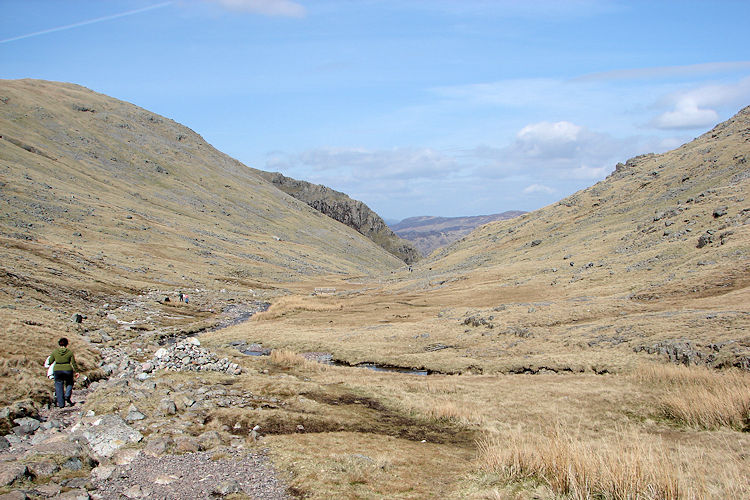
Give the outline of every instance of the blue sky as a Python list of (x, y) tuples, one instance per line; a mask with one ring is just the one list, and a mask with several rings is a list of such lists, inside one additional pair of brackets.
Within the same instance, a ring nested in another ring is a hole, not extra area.
[(0, 79), (35, 78), (76, 83), (154, 111), (192, 128), (218, 149), (257, 169), (276, 171), (346, 192), (391, 220), (420, 215), (461, 216), (534, 209), (550, 204), (607, 176), (615, 164), (637, 154), (666, 151), (697, 136), (750, 103), (750, 45), (747, 33), (750, 5), (748, 1), (486, 0), (176, 0), (172, 1), (100, 0), (2, 0), (0, 31)]

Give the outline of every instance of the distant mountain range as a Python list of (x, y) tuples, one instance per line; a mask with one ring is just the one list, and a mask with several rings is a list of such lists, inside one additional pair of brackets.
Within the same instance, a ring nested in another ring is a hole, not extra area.
[(496, 214), (475, 216), (455, 217), (420, 216), (407, 218), (390, 226), (394, 233), (404, 239), (411, 241), (424, 257), (428, 255), (434, 250), (448, 245), (462, 238), (478, 227), (491, 222), (510, 219), (522, 215), (527, 212), (514, 210)]

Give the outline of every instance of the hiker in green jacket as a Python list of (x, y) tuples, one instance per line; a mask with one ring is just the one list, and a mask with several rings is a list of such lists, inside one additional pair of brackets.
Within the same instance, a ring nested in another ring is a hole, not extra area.
[(48, 359), (49, 364), (55, 362), (54, 371), (54, 376), (57, 407), (64, 408), (66, 401), (70, 406), (74, 405), (71, 399), (74, 380), (74, 374), (76, 378), (79, 372), (75, 359), (73, 351), (67, 348), (68, 343), (68, 339), (64, 337), (59, 339), (58, 343), (60, 347), (54, 350)]

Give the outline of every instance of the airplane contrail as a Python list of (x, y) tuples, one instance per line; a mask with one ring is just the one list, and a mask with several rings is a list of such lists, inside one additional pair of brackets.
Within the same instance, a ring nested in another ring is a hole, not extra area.
[(88, 20), (76, 23), (44, 30), (26, 34), (1, 40), (0, 43), (5, 43), (19, 40), (50, 33), (71, 29), (92, 24), (115, 19), (140, 13), (147, 11), (165, 7), (175, 2), (169, 1), (142, 8), (111, 15)]

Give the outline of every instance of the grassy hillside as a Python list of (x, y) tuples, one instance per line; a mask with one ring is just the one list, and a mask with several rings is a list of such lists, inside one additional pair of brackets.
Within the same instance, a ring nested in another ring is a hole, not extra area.
[[(267, 450), (293, 495), (308, 498), (462, 498), (489, 499), (574, 498), (749, 498), (750, 350), (750, 197), (750, 108), (674, 152), (631, 159), (603, 181), (560, 202), (512, 220), (488, 224), (408, 270), (401, 262), (357, 233), (284, 194), (235, 161), (212, 149), (196, 134), (164, 118), (73, 85), (22, 81), (0, 83), (0, 189), (2, 365), (0, 369), (3, 403), (50, 393), (40, 364), (60, 334), (68, 335), (88, 374), (96, 377), (103, 346), (136, 362), (128, 383), (110, 384), (93, 392), (81, 410), (125, 416), (134, 401), (146, 416), (132, 425), (147, 435), (145, 445), (196, 439), (210, 430), (224, 443)], [(199, 333), (202, 347), (241, 366), (242, 374), (156, 370), (141, 384), (134, 375), (152, 356), (163, 336)], [(333, 359), (345, 366), (368, 362), (429, 370), (426, 376), (323, 365), (313, 359)], [(242, 348), (254, 342), (273, 350), (270, 356), (245, 355)], [(269, 310), (238, 323), (257, 307), (256, 299), (273, 302)], [(156, 411), (166, 397), (176, 400), (174, 415)], [(178, 291), (190, 294), (190, 304), (175, 301)], [(69, 320), (75, 311), (87, 316), (80, 325)], [(251, 431), (258, 424), (263, 440), (256, 442)], [(313, 295), (316, 287), (336, 288)]]
[[(508, 221), (488, 224), (415, 266), (413, 273), (402, 271), (379, 291), (342, 297), (342, 312), (335, 315), (333, 329), (325, 315), (325, 330), (312, 334), (315, 314), (300, 313), (287, 320), (289, 326), (307, 324), (305, 337), (316, 341), (298, 345), (309, 349), (321, 341), (338, 356), (351, 361), (373, 361), (452, 372), (597, 371), (618, 372), (648, 358), (688, 359), (691, 364), (750, 367), (750, 317), (748, 313), (750, 274), (750, 177), (746, 159), (750, 154), (750, 109), (745, 109), (731, 120), (678, 149), (665, 154), (639, 157), (620, 165), (609, 178), (558, 203)], [(280, 332), (270, 336), (285, 336), (275, 322), (268, 328)], [(438, 344), (450, 347), (433, 351), (429, 346)], [(361, 335), (373, 340), (363, 345)]]
[[(352, 374), (335, 367), (318, 374), (300, 360), (290, 372), (311, 380), (292, 392), (341, 387), (370, 408), (369, 398), (384, 405), (372, 419), (395, 423), (390, 412), (425, 419), (418, 426), (431, 447), (415, 451), (407, 430), (397, 427), (380, 431), (399, 439), (376, 447), (371, 440), (376, 428), (361, 421), (360, 405), (347, 406), (348, 420), (359, 433), (343, 435), (352, 427), (297, 438), (282, 430), (273, 442), (281, 461), (291, 467), (295, 485), (307, 492), (329, 489), (353, 497), (383, 490), (401, 499), (410, 496), (369, 467), (363, 477), (337, 462), (338, 450), (375, 449), (370, 454), (423, 495), (476, 498), (691, 498), (744, 497), (750, 494), (747, 453), (750, 416), (750, 196), (750, 107), (674, 152), (630, 159), (605, 180), (558, 203), (509, 221), (488, 224), (416, 265), (412, 274), (401, 270), (381, 287), (346, 291), (334, 297), (301, 297), (278, 301), (252, 322), (206, 336), (217, 346), (241, 339), (298, 352), (326, 352), (350, 365), (366, 362), (425, 369), (446, 375)], [(287, 419), (316, 427), (334, 408), (297, 405), (283, 413)], [(431, 459), (449, 463), (428, 486), (413, 474), (433, 469)], [(290, 451), (302, 441), (312, 457), (300, 459)], [(477, 449), (461, 439), (468, 430), (480, 441)], [(429, 433), (435, 423), (444, 427), (440, 439)], [(405, 454), (415, 456), (412, 467), (398, 460)]]
[[(271, 294), (285, 282), (310, 280), (310, 288), (327, 276), (354, 276), (381, 274), (403, 263), (351, 229), (333, 221), (270, 185), (242, 164), (212, 148), (200, 135), (166, 118), (75, 85), (31, 80), (0, 81), (0, 277), (0, 320), (5, 326), (2, 341), (11, 347), (12, 366), (3, 375), (31, 376), (21, 366), (37, 371), (35, 364), (54, 344), (54, 337), (70, 328), (70, 316), (77, 311), (87, 316), (84, 326), (93, 332), (103, 328), (111, 334), (123, 330), (117, 321), (130, 321), (137, 316), (134, 311), (112, 312), (143, 294), (158, 312), (144, 329), (150, 330), (203, 321), (211, 315), (197, 309), (221, 309), (224, 300), (242, 301)], [(195, 294), (193, 311), (184, 310), (180, 322), (163, 318), (175, 312), (156, 302), (181, 290)]]

